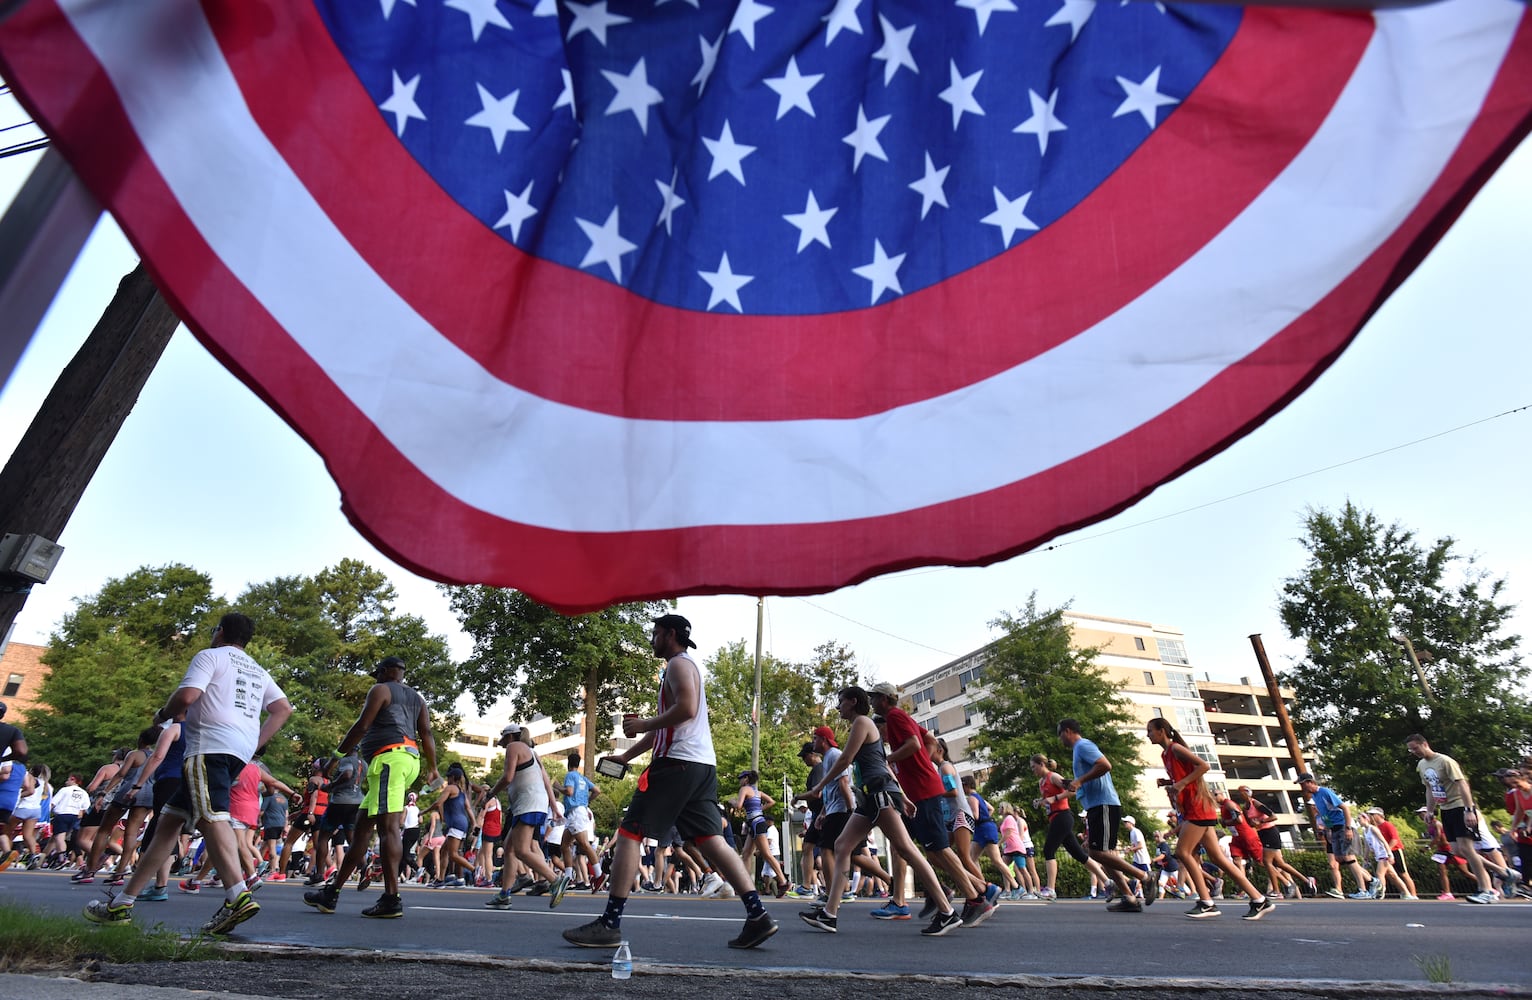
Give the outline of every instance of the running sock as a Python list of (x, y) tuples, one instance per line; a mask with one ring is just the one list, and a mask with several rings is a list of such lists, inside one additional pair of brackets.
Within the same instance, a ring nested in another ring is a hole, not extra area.
[(232, 903), (238, 899), (239, 895), (247, 891), (247, 887), (245, 882), (242, 878), (239, 882), (232, 886), (226, 887), (226, 901)]
[(746, 909), (747, 919), (754, 920), (766, 914), (766, 910), (762, 902), (758, 891), (751, 890), (740, 897)]
[(120, 894), (112, 901), (113, 905), (120, 905), (132, 906), (136, 901), (136, 896), (125, 893)]
[(627, 901), (626, 897), (609, 896), (607, 902), (605, 911), (600, 919), (603, 924), (613, 929), (619, 928), (625, 906)]

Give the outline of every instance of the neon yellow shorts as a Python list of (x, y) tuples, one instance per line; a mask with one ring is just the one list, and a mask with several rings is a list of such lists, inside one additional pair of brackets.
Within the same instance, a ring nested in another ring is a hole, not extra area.
[(361, 811), (370, 816), (404, 812), (407, 791), (419, 777), (420, 759), (418, 754), (401, 747), (384, 751), (373, 757), (368, 766), (368, 787)]

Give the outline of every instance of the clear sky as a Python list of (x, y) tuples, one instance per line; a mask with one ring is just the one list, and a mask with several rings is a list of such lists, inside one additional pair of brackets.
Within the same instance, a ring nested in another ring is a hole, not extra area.
[[(1429, 539), (1450, 534), (1492, 574), (1508, 577), (1517, 633), (1532, 634), (1532, 532), (1528, 526), (1532, 409), (1496, 417), (1532, 403), (1532, 143), (1515, 153), (1417, 273), (1374, 318), (1349, 351), (1297, 402), (1223, 453), (1114, 518), (1057, 540), (1053, 546), (985, 569), (915, 569), (820, 597), (768, 599), (764, 648), (784, 659), (804, 658), (820, 641), (844, 642), (875, 678), (902, 682), (992, 640), (989, 622), (1036, 592), (1044, 606), (1070, 602), (1083, 613), (1143, 620), (1184, 630), (1194, 668), (1219, 678), (1256, 672), (1246, 635), (1261, 632), (1279, 669), (1298, 651), (1283, 633), (1275, 609), (1281, 581), (1302, 567), (1301, 516), (1307, 506), (1334, 508), (1348, 499)], [(317, 570), (350, 555), (387, 570), (399, 590), (399, 610), (422, 615), (463, 657), (469, 648), (435, 585), (393, 564), (353, 530), (340, 513), (338, 492), (314, 452), (183, 330), (179, 330), (60, 540), (67, 549), (50, 583), (36, 587), (13, 632), (16, 641), (42, 643), (75, 600), (141, 565), (184, 562), (211, 574), (218, 590), (232, 598), (246, 583)], [(86, 337), (135, 255), (109, 220), (96, 233), (17, 371), (0, 392), (0, 456), (8, 456), (60, 371)], [(731, 640), (755, 641), (755, 599), (742, 596), (682, 599), (703, 655)], [(35, 158), (0, 159), (0, 204), (8, 203)]]

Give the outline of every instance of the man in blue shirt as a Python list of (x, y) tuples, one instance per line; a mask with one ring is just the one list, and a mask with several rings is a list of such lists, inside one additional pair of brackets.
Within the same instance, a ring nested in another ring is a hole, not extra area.
[(1372, 879), (1357, 861), (1355, 854), (1350, 810), (1340, 797), (1326, 787), (1319, 786), (1312, 774), (1304, 773), (1297, 777), (1298, 786), (1309, 799), (1309, 808), (1316, 822), (1316, 834), (1337, 863), (1331, 869), (1335, 885), (1325, 893), (1335, 898), (1343, 898), (1339, 866), (1348, 866), (1358, 885), (1358, 891), (1349, 897), (1355, 899), (1370, 899), (1375, 897), (1367, 888)]
[[(1057, 734), (1062, 745), (1072, 751), (1074, 779), (1066, 786), (1087, 813), (1087, 849), (1090, 856), (1103, 866), (1115, 884), (1116, 893), (1107, 903), (1108, 910), (1115, 912), (1139, 912), (1144, 905), (1152, 904), (1157, 894), (1157, 887), (1151, 884), (1152, 875), (1127, 862), (1115, 849), (1122, 811), (1121, 804), (1110, 775), (1112, 764), (1093, 742), (1083, 737), (1076, 719), (1064, 719), (1058, 723)], [(1143, 902), (1136, 899), (1128, 884), (1129, 877), (1144, 883)]]
[(605, 880), (599, 857), (590, 842), (590, 834), (594, 827), (594, 820), (589, 805), (592, 796), (601, 794), (600, 789), (580, 771), (582, 758), (578, 751), (571, 751), (566, 757), (567, 771), (563, 785), (563, 800), (565, 812), (565, 834), (561, 846), (561, 859), (564, 868), (570, 871), (576, 849), (587, 859), (589, 866), (589, 889), (599, 891)]

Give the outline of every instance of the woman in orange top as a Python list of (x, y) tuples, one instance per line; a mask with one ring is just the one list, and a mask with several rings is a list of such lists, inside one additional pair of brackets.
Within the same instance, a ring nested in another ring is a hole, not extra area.
[(1163, 718), (1149, 719), (1146, 729), (1147, 738), (1162, 749), (1162, 760), (1169, 778), (1159, 780), (1181, 818), (1177, 837), (1176, 854), (1182, 868), (1196, 887), (1198, 899), (1186, 916), (1196, 919), (1219, 916), (1221, 912), (1212, 901), (1197, 853), (1200, 847), (1209, 860), (1226, 874), (1251, 901), (1248, 912), (1241, 919), (1257, 920), (1275, 908), (1275, 903), (1258, 891), (1245, 875), (1230, 859), (1219, 844), (1216, 828), (1219, 818), (1219, 809), (1204, 780), (1209, 764), (1189, 748), (1180, 734)]

